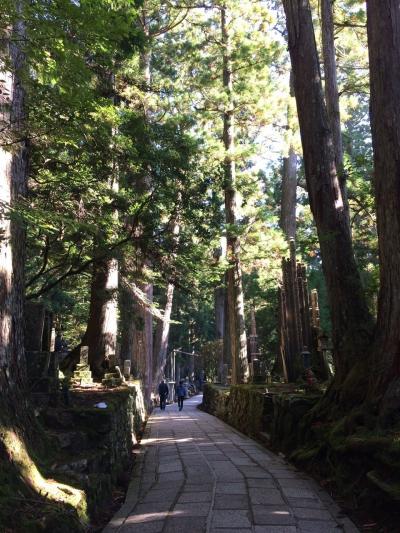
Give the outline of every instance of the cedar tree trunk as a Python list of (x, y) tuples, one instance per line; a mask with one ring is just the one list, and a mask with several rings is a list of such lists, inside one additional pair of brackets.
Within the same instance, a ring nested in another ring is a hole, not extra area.
[(363, 360), (371, 337), (372, 320), (369, 314), (359, 274), (354, 257), (346, 207), (337, 176), (333, 139), (323, 95), (319, 62), (309, 0), (283, 0), (287, 21), (288, 40), (294, 79), (294, 85), (301, 135), (306, 178), (310, 205), (317, 228), (321, 252), (323, 270), (327, 286), (332, 322), (332, 331), (336, 372), (336, 383), (341, 383), (353, 368), (355, 363)]
[(288, 241), (296, 238), (296, 201), (297, 179), (297, 156), (292, 145), (291, 144), (288, 156), (284, 158), (283, 166), (282, 187), (281, 212), (280, 215), (280, 225)]
[(103, 372), (101, 365), (107, 355), (116, 353), (117, 322), (117, 311), (118, 307), (117, 303), (118, 281), (118, 263), (114, 258), (109, 260), (100, 262), (94, 266), (91, 287), (91, 294), (88, 323), (87, 330), (82, 344), (87, 344), (89, 348), (89, 361), (91, 369), (96, 377), (102, 376)]
[(247, 345), (244, 314), (244, 300), (241, 269), (239, 254), (240, 246), (240, 240), (235, 230), (237, 215), (236, 173), (234, 153), (235, 149), (235, 116), (233, 97), (233, 77), (231, 56), (232, 52), (229, 31), (229, 21), (226, 7), (222, 4), (221, 11), (221, 27), (223, 51), (223, 85), (228, 98), (228, 102), (223, 118), (224, 126), (223, 139), (225, 151), (224, 171), (225, 187), (225, 213), (227, 228), (227, 259), (230, 265), (227, 271), (227, 289), (228, 315), (230, 334), (229, 340), (232, 359), (232, 384), (247, 381), (249, 373), (247, 355)]
[(379, 244), (380, 272), (380, 289), (379, 294), (377, 332), (375, 354), (374, 389), (379, 393), (386, 392), (386, 398), (397, 397), (396, 403), (399, 404), (400, 362), (400, 176), (400, 5), (398, 0), (367, 0), (368, 28), (368, 41), (370, 64), (371, 102), (371, 120), (375, 167), (374, 178)]

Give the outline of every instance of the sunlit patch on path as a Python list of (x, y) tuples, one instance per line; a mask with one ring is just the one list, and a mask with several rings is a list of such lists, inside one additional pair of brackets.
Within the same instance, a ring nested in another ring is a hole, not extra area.
[(179, 412), (176, 405), (168, 406), (165, 411), (155, 410), (148, 423), (137, 465), (125, 503), (104, 531), (127, 533), (198, 533), (202, 532), (223, 533), (235, 532), (274, 533), (326, 533), (343, 531), (353, 533), (358, 531), (348, 518), (344, 517), (335, 503), (315, 482), (251, 439), (241, 434), (214, 417), (200, 411), (196, 407), (201, 401), (201, 395), (185, 401), (183, 412)]

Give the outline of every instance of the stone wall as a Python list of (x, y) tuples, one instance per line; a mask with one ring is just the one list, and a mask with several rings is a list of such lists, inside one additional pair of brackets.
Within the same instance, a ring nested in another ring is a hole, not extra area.
[(227, 388), (207, 384), (204, 388), (202, 409), (220, 418), (244, 433), (263, 442), (275, 451), (283, 453), (303, 469), (322, 479), (332, 493), (338, 494), (353, 512), (370, 513), (390, 524), (388, 531), (399, 531), (400, 513), (397, 508), (400, 497), (400, 449), (398, 433), (376, 427), (373, 409), (360, 407), (350, 410), (339, 420), (320, 421), (312, 410), (322, 396), (318, 394), (297, 392), (293, 390), (274, 390), (274, 386), (259, 386), (240, 385)]
[[(101, 389), (71, 390), (70, 395), (71, 407), (47, 407), (41, 411), (41, 420), (57, 450), (57, 459), (52, 465), (51, 470), (54, 476), (77, 485), (85, 491), (88, 499), (89, 514), (92, 518), (102, 511), (102, 507), (109, 504), (114, 486), (123, 485), (129, 475), (133, 459), (133, 447), (137, 442), (145, 422), (146, 414), (140, 382), (135, 382), (125, 386), (108, 390)], [(106, 404), (105, 408), (95, 407), (95, 404)]]
[(298, 422), (317, 402), (320, 396), (301, 393), (276, 391), (266, 392), (266, 385), (242, 385), (232, 386), (228, 389), (210, 384), (206, 384), (204, 388), (203, 402), (202, 407), (205, 411), (218, 417), (247, 435), (266, 441), (273, 448), (286, 453), (294, 449), (299, 439), (299, 426)]

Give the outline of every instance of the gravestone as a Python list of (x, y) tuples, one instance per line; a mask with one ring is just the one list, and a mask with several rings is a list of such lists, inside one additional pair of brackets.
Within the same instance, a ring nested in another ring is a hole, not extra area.
[(124, 360), (123, 367), (123, 374), (126, 379), (129, 379), (131, 371), (131, 362), (128, 358), (127, 360)]
[(76, 364), (76, 369), (74, 373), (71, 381), (73, 385), (83, 387), (89, 387), (93, 386), (93, 382), (92, 373), (90, 369), (89, 362), (89, 346), (80, 346), (80, 363)]

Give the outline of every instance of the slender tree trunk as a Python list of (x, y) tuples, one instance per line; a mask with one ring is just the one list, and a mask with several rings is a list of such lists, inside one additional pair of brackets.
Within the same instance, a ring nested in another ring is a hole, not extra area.
[(374, 183), (379, 241), (380, 283), (374, 373), (372, 377), (375, 391), (379, 393), (386, 392), (386, 399), (399, 405), (400, 401), (400, 267), (400, 85), (400, 8), (398, 0), (367, 0), (368, 28), (368, 41), (370, 64), (371, 102), (371, 120), (375, 167)]
[(166, 301), (164, 309), (164, 320), (157, 323), (154, 342), (154, 384), (158, 383), (162, 377), (166, 363), (166, 360), (168, 348), (168, 343), (170, 327), (170, 322), (173, 304), (174, 291), (175, 287), (173, 283), (168, 283), (166, 293)]
[(322, 43), (325, 79), (325, 97), (328, 116), (331, 129), (335, 152), (335, 160), (342, 196), (346, 204), (346, 210), (348, 211), (347, 203), (346, 176), (343, 165), (343, 144), (341, 126), (339, 96), (337, 77), (336, 54), (334, 38), (334, 29), (333, 0), (321, 0)]
[(227, 271), (227, 286), (228, 316), (230, 332), (230, 349), (232, 356), (232, 383), (240, 383), (248, 380), (249, 372), (247, 354), (247, 345), (244, 315), (244, 300), (241, 269), (239, 254), (240, 242), (235, 230), (237, 214), (236, 173), (234, 151), (235, 153), (235, 115), (233, 97), (233, 77), (231, 56), (232, 52), (229, 31), (228, 9), (222, 4), (221, 11), (221, 28), (223, 48), (223, 85), (227, 95), (228, 101), (223, 119), (224, 125), (223, 139), (225, 151), (224, 171), (225, 185), (225, 214), (227, 226), (227, 258), (230, 265)]
[[(224, 278), (222, 278), (221, 285), (214, 289), (214, 306), (215, 328), (215, 338), (221, 341), (220, 351), (218, 358), (218, 375), (220, 380), (222, 381), (224, 376), (224, 366), (225, 360), (229, 362), (229, 358), (224, 358), (224, 340), (226, 324), (226, 288), (224, 282)], [(217, 263), (226, 255), (226, 246), (225, 239), (221, 237), (221, 246), (214, 251), (214, 258)]]
[[(154, 363), (153, 370), (153, 377), (154, 387), (160, 381), (167, 361), (167, 355), (170, 326), (170, 322), (172, 311), (175, 286), (172, 279), (167, 285), (166, 294), (166, 301), (164, 309), (164, 320), (157, 322), (154, 341), (154, 350), (153, 359)], [(172, 262), (176, 258), (177, 248), (179, 242), (180, 226), (178, 213), (175, 213), (169, 224), (171, 236), (171, 254)], [(179, 195), (178, 205), (181, 199)]]
[(297, 156), (292, 145), (290, 145), (288, 157), (284, 158), (283, 166), (282, 187), (281, 213), (280, 216), (280, 225), (288, 240), (295, 239), (296, 233), (296, 201), (297, 179)]
[(323, 96), (319, 63), (309, 0), (282, 0), (286, 12), (289, 47), (294, 77), (294, 85), (302, 142), (306, 178), (310, 204), (316, 224), (319, 238), (324, 275), (326, 280), (332, 320), (332, 329), (337, 383), (342, 382), (356, 363), (364, 358), (371, 336), (372, 324), (354, 257), (346, 208), (337, 175), (332, 135)]
[(216, 338), (222, 340), (224, 336), (225, 309), (225, 287), (219, 287), (214, 290), (214, 300), (215, 322), (215, 330)]

